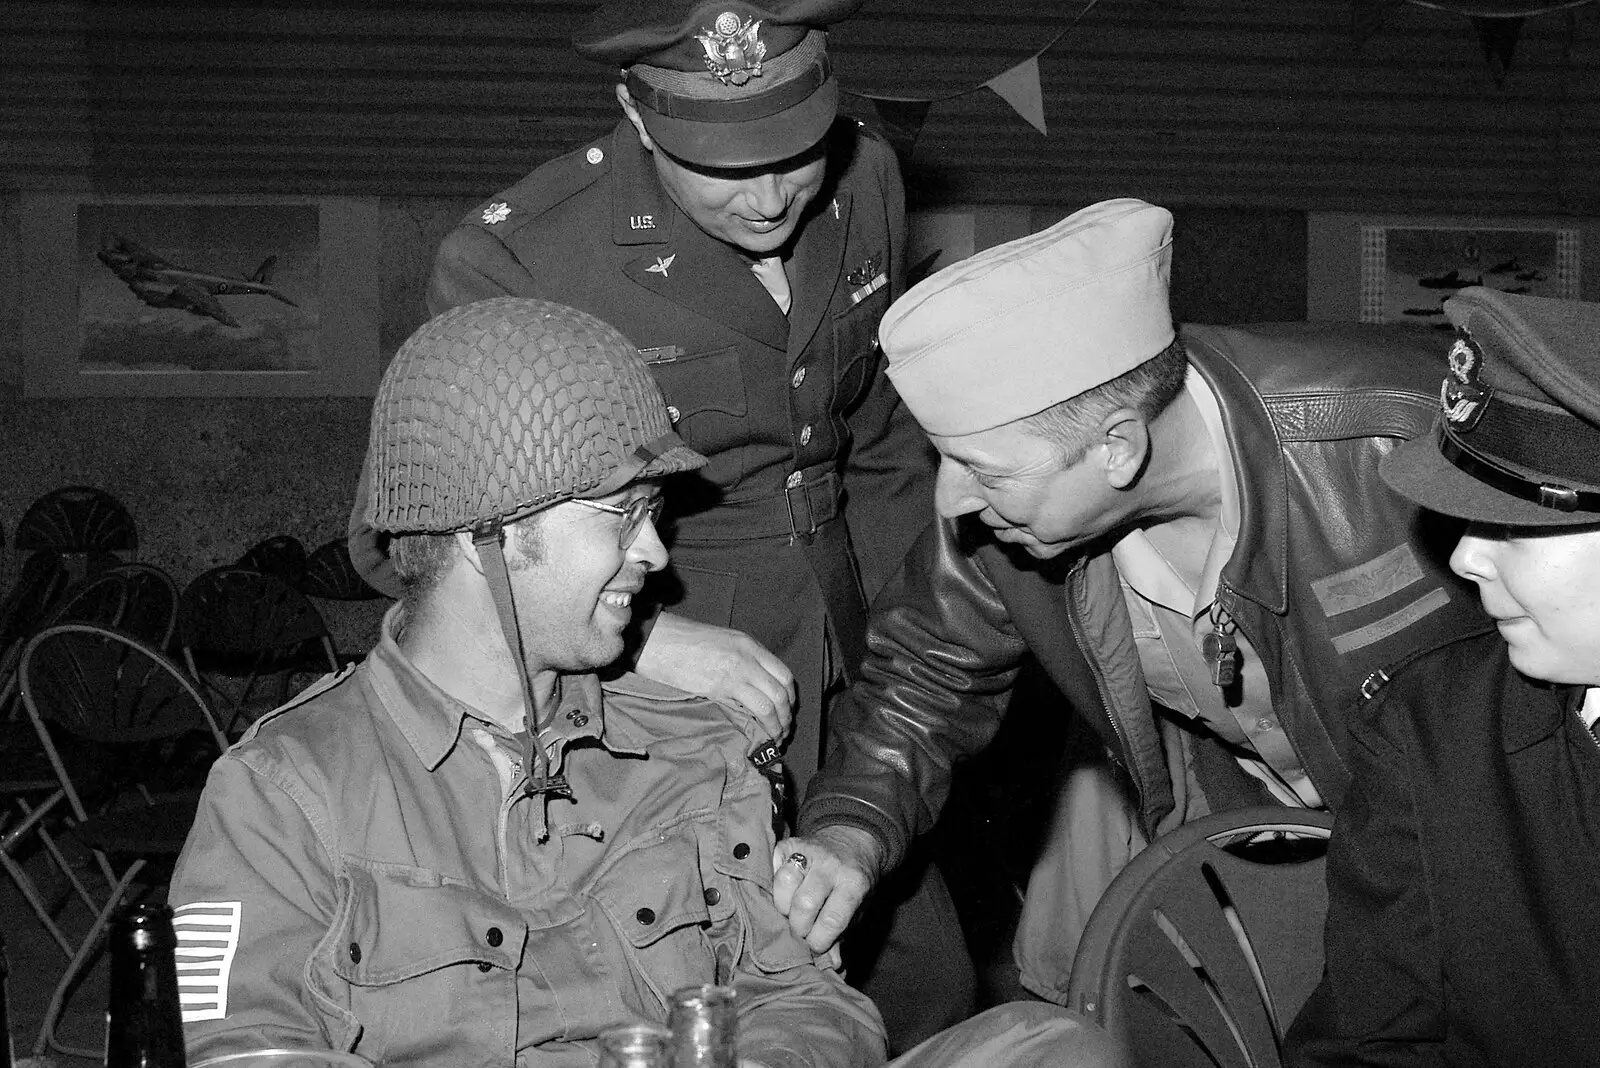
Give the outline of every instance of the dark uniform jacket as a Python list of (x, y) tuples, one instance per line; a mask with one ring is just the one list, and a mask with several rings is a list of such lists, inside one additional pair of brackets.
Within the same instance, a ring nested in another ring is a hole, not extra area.
[(1531, 682), (1510, 666), (1504, 641), (1492, 630), (1421, 657), (1398, 676), (1352, 724), (1353, 783), (1334, 826), (1328, 869), (1330, 904), (1325, 977), (1291, 1031), (1289, 1063), (1298, 1065), (1571, 1066), (1600, 1064), (1600, 752), (1577, 712), (1583, 691)]
[[(1235, 551), (1221, 573), (1216, 599), (1264, 661), (1275, 714), (1324, 802), (1335, 806), (1347, 785), (1345, 719), (1367, 674), (1422, 643), (1430, 644), (1480, 624), (1475, 595), (1448, 571), (1446, 545), (1426, 546), (1419, 508), (1388, 490), (1376, 472), (1383, 454), (1430, 429), (1444, 367), (1428, 336), (1406, 329), (1283, 324), (1248, 328), (1185, 327), (1188, 357), (1218, 398), (1239, 488), (1241, 519)], [(997, 542), (978, 523), (958, 520), (936, 522), (919, 540), (896, 579), (875, 604), (862, 680), (835, 709), (828, 766), (814, 781), (800, 819), (802, 831), (832, 822), (857, 825), (876, 835), (896, 863), (913, 835), (929, 827), (947, 795), (952, 761), (981, 749), (992, 739), (1023, 658), (1032, 653), (1076, 709), (1092, 718), (1136, 793), (1143, 829), (1152, 838), (1197, 811), (1187, 787), (1191, 764), (1203, 789), (1210, 774), (1239, 773), (1214, 743), (1168, 727), (1154, 715), (1109, 545), (1044, 563)]]
[(787, 662), (802, 687), (788, 763), (802, 784), (819, 750), (826, 617), (851, 669), (862, 654), (866, 599), (884, 584), (932, 513), (930, 447), (883, 374), (875, 337), (878, 321), (904, 282), (904, 195), (894, 158), (885, 141), (842, 119), (829, 132), (828, 180), (803, 221), (788, 265), (793, 299), (787, 320), (737, 251), (700, 230), (662, 190), (650, 155), (626, 120), (610, 134), (550, 162), (471, 212), (441, 245), (428, 295), (429, 313), (496, 295), (532, 296), (574, 306), (609, 322), (639, 346), (654, 372), (685, 442), (708, 458), (707, 467), (667, 487), (672, 566), (651, 581), (658, 603), (690, 618), (745, 631)]

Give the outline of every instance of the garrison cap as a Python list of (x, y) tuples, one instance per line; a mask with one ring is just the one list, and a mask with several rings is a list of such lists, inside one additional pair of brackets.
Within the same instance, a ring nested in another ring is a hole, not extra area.
[(993, 247), (939, 271), (910, 289), (889, 308), (880, 324), (880, 342), (888, 362), (887, 373), (915, 418), (929, 435), (958, 436), (983, 431), (1029, 416), (1109, 381), (1160, 354), (1176, 338), (1168, 303), (1172, 217), (1166, 210), (1136, 199), (1115, 199), (1091, 205), (1043, 231)]
[(1485, 523), (1532, 527), (1600, 524), (1600, 304), (1511, 294), (1485, 287), (1469, 287), (1445, 301), (1444, 310), (1457, 332), (1449, 351), (1449, 372), (1441, 385), (1441, 409), (1433, 435), (1407, 443), (1382, 460), (1380, 472), (1391, 488), (1431, 510)]
[(733, 168), (767, 165), (798, 155), (819, 142), (837, 114), (838, 91), (826, 49), (826, 27), (853, 14), (861, 0), (606, 0), (573, 39), (579, 56), (623, 67), (625, 83), (652, 139), (672, 157), (701, 166)]
[(377, 531), (443, 533), (470, 529), (486, 521), (512, 522), (562, 500), (609, 495), (636, 480), (695, 469), (706, 462), (673, 433), (664, 399), (642, 358), (621, 333), (592, 315), (558, 304), (529, 298), (501, 297), (459, 306), (430, 319), (403, 343), (382, 378), (371, 417), (366, 522)]

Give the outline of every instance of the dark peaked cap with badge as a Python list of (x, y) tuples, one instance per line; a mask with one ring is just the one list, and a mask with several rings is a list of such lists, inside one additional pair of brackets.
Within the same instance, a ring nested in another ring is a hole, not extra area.
[(757, 167), (794, 157), (819, 143), (837, 114), (838, 91), (826, 50), (826, 27), (851, 15), (863, 0), (710, 0), (612, 0), (601, 5), (574, 38), (580, 56), (624, 68), (623, 78), (652, 139), (670, 155), (693, 165), (723, 168)]
[(1600, 524), (1600, 304), (1509, 294), (1486, 287), (1470, 287), (1446, 301), (1443, 309), (1458, 332), (1449, 354), (1450, 370), (1441, 388), (1441, 412), (1434, 436), (1409, 442), (1384, 459), (1379, 471), (1393, 489), (1431, 510), (1480, 522), (1527, 527)]

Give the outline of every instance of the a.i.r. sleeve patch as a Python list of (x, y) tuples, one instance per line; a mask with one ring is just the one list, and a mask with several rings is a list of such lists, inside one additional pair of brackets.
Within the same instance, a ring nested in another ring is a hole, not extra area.
[(239, 941), (242, 910), (242, 901), (226, 902), (192, 902), (174, 907), (174, 921), (178, 985), (183, 1023), (225, 1019), (227, 1013), (227, 998), (230, 972)]

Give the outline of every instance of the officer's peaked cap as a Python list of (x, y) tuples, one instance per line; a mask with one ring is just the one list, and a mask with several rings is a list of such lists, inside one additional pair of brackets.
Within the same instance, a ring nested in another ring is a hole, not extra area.
[(1600, 524), (1600, 304), (1509, 293), (1486, 287), (1469, 287), (1447, 300), (1443, 309), (1457, 331), (1448, 351), (1448, 371), (1441, 385), (1440, 410), (1433, 435), (1404, 445), (1382, 461), (1381, 474), (1393, 489), (1433, 511), (1491, 524), (1517, 526)]
[(761, 166), (794, 157), (820, 142), (837, 113), (838, 90), (826, 49), (826, 27), (851, 15), (863, 0), (607, 0), (573, 38), (577, 53), (586, 58), (624, 68), (624, 80), (653, 141), (670, 155), (692, 164), (723, 168)]

